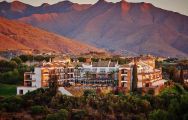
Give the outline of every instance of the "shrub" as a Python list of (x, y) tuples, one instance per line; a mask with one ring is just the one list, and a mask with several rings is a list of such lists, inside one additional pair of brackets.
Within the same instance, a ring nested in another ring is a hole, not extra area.
[(36, 115), (39, 114), (46, 114), (47, 113), (47, 109), (43, 106), (32, 106), (31, 109), (31, 113)]
[(15, 69), (15, 70), (4, 73), (0, 73), (0, 81), (1, 83), (10, 84), (16, 84), (20, 82), (19, 77), (19, 73), (17, 69)]
[(149, 118), (149, 120), (168, 120), (168, 112), (167, 112), (163, 110), (157, 109), (159, 110), (154, 110), (154, 111), (150, 113)]
[(86, 111), (82, 110), (78, 110), (80, 111), (76, 111), (72, 113), (72, 118), (70, 119), (75, 120), (80, 120), (84, 119), (84, 118), (86, 115)]
[(48, 114), (46, 118), (46, 120), (58, 120), (57, 115), (55, 114)]
[(11, 96), (13, 97), (9, 97), (5, 99), (1, 102), (1, 108), (3, 108), (8, 112), (16, 112), (20, 110), (22, 108), (23, 100), (21, 97), (17, 96)]
[(57, 112), (59, 113), (52, 114), (48, 114), (46, 120), (67, 120), (68, 118), (68, 111), (66, 109), (62, 109)]
[(96, 91), (92, 90), (85, 90), (84, 93), (85, 98), (86, 97), (96, 95)]

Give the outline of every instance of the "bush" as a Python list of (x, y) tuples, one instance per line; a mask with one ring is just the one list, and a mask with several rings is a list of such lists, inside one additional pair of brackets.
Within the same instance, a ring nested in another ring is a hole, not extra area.
[(14, 61), (12, 61), (8, 62), (10, 61), (0, 60), (0, 72), (2, 73), (12, 71), (18, 67), (17, 63)]
[(84, 119), (84, 118), (86, 115), (86, 111), (82, 110), (77, 111), (72, 113), (72, 118), (70, 119), (75, 120), (80, 120)]
[(58, 120), (58, 118), (56, 114), (48, 114), (46, 118), (46, 120)]
[(150, 113), (149, 118), (149, 120), (168, 120), (168, 112), (167, 112), (163, 110), (157, 109), (159, 110), (154, 110), (154, 111)]
[(46, 120), (67, 120), (68, 118), (68, 111), (64, 109), (62, 109), (57, 112), (59, 113), (52, 114), (48, 114)]
[(39, 114), (46, 114), (47, 113), (47, 109), (43, 106), (32, 106), (31, 109), (31, 113), (36, 115)]
[(96, 91), (92, 90), (86, 90), (85, 89), (84, 94), (85, 97), (92, 96), (96, 95)]
[(6, 84), (16, 84), (20, 82), (20, 78), (19, 80), (20, 76), (19, 73), (17, 69), (15, 69), (15, 70), (4, 73), (0, 73), (0, 82)]
[(16, 112), (20, 110), (22, 108), (23, 100), (21, 97), (17, 96), (11, 96), (13, 97), (9, 97), (3, 100), (2, 100), (1, 104), (1, 108), (3, 108), (8, 112)]

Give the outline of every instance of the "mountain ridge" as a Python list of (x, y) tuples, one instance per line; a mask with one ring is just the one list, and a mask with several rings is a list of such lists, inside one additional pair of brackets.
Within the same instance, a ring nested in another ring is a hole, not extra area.
[[(186, 46), (188, 46), (188, 16), (158, 8), (149, 3), (130, 3), (123, 0), (116, 3), (108, 2), (104, 0), (100, 0), (93, 5), (89, 5), (84, 9), (78, 10), (72, 9), (72, 5), (66, 8), (59, 8), (59, 11), (48, 12), (48, 10), (46, 10), (42, 13), (31, 14), (30, 16), (26, 16), (17, 18), (18, 20), (46, 30), (58, 34), (83, 42), (99, 47), (117, 51), (126, 50), (135, 52), (141, 54), (150, 54), (166, 56), (188, 56), (188, 50)], [(48, 6), (49, 8), (55, 4)]]

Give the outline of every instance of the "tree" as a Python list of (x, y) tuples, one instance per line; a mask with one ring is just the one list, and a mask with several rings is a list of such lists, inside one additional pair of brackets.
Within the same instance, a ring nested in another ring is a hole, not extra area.
[(174, 79), (174, 75), (176, 68), (174, 67), (169, 67), (169, 72), (168, 70), (169, 75), (169, 79), (172, 80)]
[(2, 101), (1, 100), (0, 104), (2, 104), (2, 107), (5, 108), (6, 112), (17, 112), (21, 110), (23, 103), (23, 99), (19, 96), (13, 96), (6, 98)]
[(132, 77), (133, 75), (132, 82), (132, 92), (136, 92), (137, 90), (137, 84), (138, 80), (137, 71), (137, 65), (135, 63), (133, 66)]
[(80, 57), (78, 58), (79, 62), (85, 62), (87, 60), (83, 57)]
[(18, 57), (14, 57), (16, 58), (12, 58), (11, 61), (15, 61), (18, 65), (22, 64), (22, 60)]
[(178, 77), (177, 73), (178, 75), (178, 71), (175, 67), (173, 70), (172, 80), (175, 82), (178, 82), (179, 77), (178, 79), (177, 75)]
[(14, 70), (15, 69), (19, 66), (18, 65), (15, 61), (10, 61), (0, 60), (0, 72), (2, 73)]
[(44, 60), (46, 59), (41, 55), (37, 55), (39, 56), (35, 56), (34, 59), (39, 62), (43, 61)]
[(13, 69), (15, 70), (4, 73), (0, 73), (0, 82), (7, 84), (16, 84), (20, 82), (20, 78), (19, 80), (20, 76), (19, 73), (17, 69)]
[(180, 83), (183, 84), (184, 84), (184, 72), (182, 68), (180, 71), (180, 76), (179, 80), (180, 78)]
[(58, 75), (57, 75), (53, 73), (52, 72), (49, 78), (49, 88), (52, 95), (55, 96), (57, 94), (58, 90)]
[(28, 56), (24, 55), (20, 55), (19, 58), (24, 62), (28, 61)]

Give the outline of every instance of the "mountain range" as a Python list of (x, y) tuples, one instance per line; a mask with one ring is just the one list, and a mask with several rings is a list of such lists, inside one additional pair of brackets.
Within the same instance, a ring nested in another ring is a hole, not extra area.
[(48, 51), (52, 51), (66, 53), (74, 54), (74, 55), (82, 53), (87, 53), (91, 51), (95, 51), (99, 52), (104, 51), (99, 49), (73, 40), (62, 36), (42, 30), (38, 28), (33, 27), (30, 25), (23, 23), (19, 22), (21, 21), (10, 20), (3, 18), (0, 17), (0, 50), (31, 50)]
[(188, 56), (188, 16), (183, 15), (174, 12), (161, 9), (156, 7), (149, 3), (130, 3), (123, 0), (116, 3), (108, 2), (104, 0), (99, 0), (98, 2), (92, 5), (86, 4), (82, 4), (73, 3), (69, 1), (64, 1), (51, 5), (45, 3), (40, 6), (36, 7), (23, 3), (16, 1), (11, 3), (5, 2), (0, 2), (0, 15), (9, 19), (15, 19), (32, 25), (63, 36), (71, 38), (83, 43), (87, 43), (91, 45), (110, 50), (120, 51), (125, 50), (130, 51), (141, 54), (151, 54), (163, 56)]

